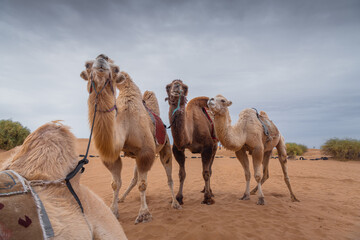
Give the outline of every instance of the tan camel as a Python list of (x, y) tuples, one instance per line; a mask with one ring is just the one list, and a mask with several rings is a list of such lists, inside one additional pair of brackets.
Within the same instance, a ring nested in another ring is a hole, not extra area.
[[(233, 103), (221, 95), (217, 95), (215, 98), (211, 98), (208, 103), (209, 109), (213, 112), (216, 132), (221, 144), (226, 148), (235, 152), (245, 171), (246, 187), (244, 195), (240, 200), (248, 200), (250, 197), (250, 177), (249, 162), (246, 151), (252, 155), (254, 171), (254, 176), (258, 186), (252, 190), (251, 194), (255, 194), (258, 189), (258, 200), (257, 204), (264, 205), (265, 201), (261, 186), (269, 177), (268, 165), (272, 150), (276, 146), (278, 153), (280, 162), (284, 176), (285, 182), (290, 192), (292, 201), (298, 201), (293, 192), (290, 183), (287, 171), (287, 154), (284, 139), (277, 128), (268, 117), (266, 113), (261, 111), (258, 119), (256, 110), (252, 109), (244, 109), (239, 115), (239, 120), (235, 125), (231, 126), (231, 122), (228, 107)], [(263, 177), (261, 171), (261, 166), (263, 163)], [(265, 124), (262, 126), (261, 120)]]
[(198, 97), (191, 100), (185, 108), (186, 102), (186, 97), (188, 93), (188, 86), (184, 84), (181, 80), (174, 80), (172, 83), (167, 85), (166, 89), (168, 96), (166, 99), (169, 103), (169, 118), (171, 125), (172, 134), (174, 141), (172, 150), (176, 160), (180, 166), (179, 173), (180, 184), (178, 193), (176, 197), (180, 204), (183, 204), (183, 186), (186, 175), (185, 168), (185, 156), (184, 152), (187, 147), (192, 153), (200, 153), (201, 155), (203, 168), (203, 178), (205, 182), (204, 193), (204, 199), (201, 203), (210, 205), (215, 202), (212, 198), (212, 192), (210, 186), (210, 179), (212, 172), (212, 165), (217, 149), (218, 140), (216, 138), (213, 124), (211, 119), (207, 113), (207, 101), (210, 99), (206, 97)]
[[(114, 215), (118, 217), (118, 196), (121, 185), (121, 177), (122, 161), (120, 155), (120, 151), (124, 151), (125, 155), (136, 159), (136, 166), (134, 172), (134, 178), (121, 200), (125, 199), (127, 193), (137, 184), (140, 192), (141, 204), (138, 216), (134, 222), (137, 223), (150, 221), (152, 217), (149, 211), (146, 201), (147, 173), (150, 169), (154, 161), (156, 153), (160, 153), (160, 159), (166, 171), (168, 179), (168, 183), (172, 196), (172, 207), (179, 210), (180, 206), (175, 197), (173, 190), (171, 146), (165, 130), (164, 141), (159, 143), (155, 137), (159, 128), (154, 125), (152, 118), (146, 108), (146, 107), (154, 112), (159, 114), (159, 110), (154, 92), (146, 92), (143, 98), (139, 89), (126, 72), (119, 72), (119, 67), (115, 65), (107, 56), (101, 54), (93, 61), (85, 62), (86, 70), (81, 73), (81, 77), (88, 82), (88, 89), (89, 93), (88, 104), (88, 114), (90, 125), (93, 119), (95, 108), (97, 102), (97, 113), (94, 124), (93, 137), (95, 145), (98, 150), (104, 164), (112, 174), (113, 199), (111, 205)], [(114, 85), (119, 89), (119, 94), (116, 99)]]
[[(33, 188), (39, 196), (45, 208), (54, 231), (54, 239), (127, 239), (122, 227), (102, 200), (90, 190), (79, 182), (81, 174), (78, 174), (70, 181), (81, 202), (84, 210), (84, 215), (79, 206), (65, 184), (57, 184), (35, 185)], [(5, 162), (1, 170), (13, 170), (29, 181), (34, 181), (38, 180), (47, 181), (54, 181), (65, 178), (67, 174), (75, 168), (78, 162), (75, 147), (75, 136), (70, 132), (69, 128), (55, 121), (44, 125), (40, 127), (28, 136), (14, 157)]]

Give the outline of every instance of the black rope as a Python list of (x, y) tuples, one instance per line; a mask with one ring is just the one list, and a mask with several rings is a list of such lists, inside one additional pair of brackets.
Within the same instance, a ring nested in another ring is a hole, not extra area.
[(259, 116), (258, 112), (256, 108), (251, 108), (254, 109), (256, 111), (256, 115), (258, 119), (261, 123), (263, 127), (265, 135), (268, 136), (269, 136), (269, 132), (267, 127), (264, 122), (260, 119), (260, 114)]

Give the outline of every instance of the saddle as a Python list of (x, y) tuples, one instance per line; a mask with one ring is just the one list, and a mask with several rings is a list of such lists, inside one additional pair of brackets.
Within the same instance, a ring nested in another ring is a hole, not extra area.
[(8, 170), (0, 172), (0, 239), (4, 240), (13, 239), (48, 239), (54, 236), (54, 233), (50, 221), (43, 205), (38, 195), (26, 180), (16, 172), (11, 170)]
[(143, 102), (143, 103), (155, 127), (155, 137), (156, 143), (161, 145), (165, 143), (166, 137), (166, 129), (164, 124), (160, 117), (149, 109), (146, 105), (144, 101)]

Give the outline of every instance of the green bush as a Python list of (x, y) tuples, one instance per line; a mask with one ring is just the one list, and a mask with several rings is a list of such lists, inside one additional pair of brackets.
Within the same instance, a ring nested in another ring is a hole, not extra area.
[(360, 158), (360, 140), (350, 139), (343, 139), (334, 138), (327, 140), (324, 145), (321, 146), (321, 150), (326, 154), (333, 156), (335, 158), (342, 160), (359, 160)]
[(0, 149), (7, 150), (9, 150), (17, 146), (22, 144), (27, 136), (30, 134), (30, 130), (28, 128), (24, 127), (18, 122), (14, 122), (11, 120), (0, 120)]
[(307, 146), (301, 144), (291, 143), (286, 143), (287, 156), (292, 157), (296, 156), (301, 155), (307, 151), (308, 150)]

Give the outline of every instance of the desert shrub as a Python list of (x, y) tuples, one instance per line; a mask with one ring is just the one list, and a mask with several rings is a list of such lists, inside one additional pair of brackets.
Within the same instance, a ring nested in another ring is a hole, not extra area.
[(0, 120), (0, 149), (7, 150), (9, 150), (17, 146), (22, 144), (27, 136), (30, 134), (30, 130), (28, 128), (24, 127), (18, 122), (14, 122), (11, 120)]
[(359, 160), (360, 158), (360, 140), (350, 139), (343, 139), (334, 138), (327, 140), (324, 145), (321, 146), (321, 150), (326, 154), (333, 156), (335, 158), (342, 160)]
[(296, 156), (301, 155), (307, 151), (308, 149), (305, 145), (293, 143), (286, 143), (287, 156), (292, 157)]

